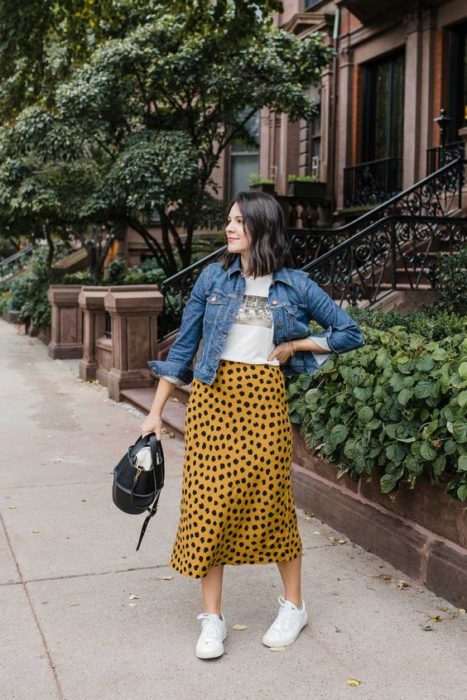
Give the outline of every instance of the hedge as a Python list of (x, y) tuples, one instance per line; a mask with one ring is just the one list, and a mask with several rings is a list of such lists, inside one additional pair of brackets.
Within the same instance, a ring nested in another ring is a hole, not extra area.
[(291, 421), (298, 424), (307, 444), (335, 464), (340, 478), (345, 473), (354, 481), (365, 475), (379, 474), (381, 492), (387, 493), (397, 489), (402, 480), (414, 488), (417, 478), (423, 473), (428, 475), (432, 483), (442, 483), (446, 491), (459, 500), (467, 500), (467, 492), (467, 321), (464, 317), (464, 331), (438, 340), (428, 340), (419, 333), (411, 332), (399, 324), (384, 330), (368, 325), (361, 326), (366, 345), (355, 350), (330, 357), (315, 375), (302, 374), (287, 384)]

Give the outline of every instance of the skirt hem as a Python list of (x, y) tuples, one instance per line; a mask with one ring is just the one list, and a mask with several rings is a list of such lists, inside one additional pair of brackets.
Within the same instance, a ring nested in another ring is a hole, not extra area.
[(190, 573), (182, 571), (178, 566), (172, 563), (168, 563), (170, 567), (182, 575), (187, 578), (196, 579), (204, 578), (208, 573), (210, 568), (221, 565), (237, 566), (259, 564), (267, 564), (292, 561), (297, 558), (303, 556), (303, 549), (299, 553), (287, 558), (275, 559), (277, 558), (272, 558), (264, 560), (244, 561), (240, 562), (236, 561), (228, 561), (228, 560), (216, 562), (210, 565), (209, 569), (205, 573), (197, 575), (191, 575)]

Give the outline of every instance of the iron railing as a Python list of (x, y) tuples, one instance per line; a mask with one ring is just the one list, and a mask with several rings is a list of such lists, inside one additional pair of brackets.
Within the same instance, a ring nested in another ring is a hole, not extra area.
[(370, 305), (397, 288), (402, 277), (410, 289), (419, 289), (422, 284), (425, 288), (436, 289), (437, 275), (437, 256), (440, 248), (447, 253), (457, 252), (467, 241), (467, 219), (455, 217), (391, 215), (381, 220), (373, 223), (309, 263), (302, 268), (341, 305), (345, 301), (354, 307), (359, 301), (367, 300)]
[(454, 160), (464, 157), (464, 141), (457, 141), (455, 142), (448, 143), (443, 146), (439, 146), (427, 149), (427, 175), (429, 175), (443, 166)]
[(370, 161), (344, 168), (344, 207), (364, 206), (368, 205), (373, 206), (386, 200), (395, 195), (401, 190), (402, 172), (402, 159), (394, 158), (386, 158), (381, 160)]
[(0, 261), (0, 281), (8, 281), (14, 274), (23, 269), (26, 265), (27, 256), (32, 253), (33, 248), (30, 244), (21, 250), (1, 260)]

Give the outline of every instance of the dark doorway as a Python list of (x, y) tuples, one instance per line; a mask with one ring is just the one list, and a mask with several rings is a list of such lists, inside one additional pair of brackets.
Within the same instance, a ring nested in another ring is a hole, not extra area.
[(448, 98), (448, 115), (451, 119), (448, 125), (448, 130), (447, 141), (451, 143), (459, 140), (458, 130), (467, 125), (467, 21), (453, 27), (449, 31), (449, 69), (448, 73), (449, 77)]
[(370, 161), (391, 158), (402, 158), (403, 143), (405, 57), (403, 52), (399, 52), (366, 64), (364, 77), (365, 81), (364, 112), (362, 139), (362, 161)]

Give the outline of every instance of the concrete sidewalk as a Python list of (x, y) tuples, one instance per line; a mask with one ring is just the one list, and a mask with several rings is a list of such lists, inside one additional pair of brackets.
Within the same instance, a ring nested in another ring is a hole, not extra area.
[[(129, 405), (108, 400), (105, 388), (77, 380), (77, 361), (48, 360), (46, 347), (37, 339), (19, 335), (16, 328), (0, 320), (1, 395), (0, 580), (1, 611), (0, 650), (0, 695), (2, 699), (137, 700), (222, 698), (336, 700), (353, 697), (363, 700), (462, 700), (467, 695), (467, 615), (303, 511), (297, 510), (303, 543), (303, 595), (311, 618), (296, 642), (282, 651), (273, 652), (261, 644), (261, 637), (276, 615), (282, 585), (276, 564), (225, 566), (223, 608), (229, 629), (224, 657), (206, 662), (196, 658), (194, 651), (201, 624), (195, 617), (202, 610), (200, 581), (185, 578), (167, 565), (178, 522), (184, 443), (165, 434), (166, 479), (158, 513), (150, 524), (139, 552), (135, 549), (143, 517), (122, 514), (111, 500), (112, 468), (126, 448), (138, 436), (143, 415)], [(242, 630), (231, 629), (235, 623), (248, 626)], [(348, 685), (348, 679), (358, 679), (360, 685)]]

